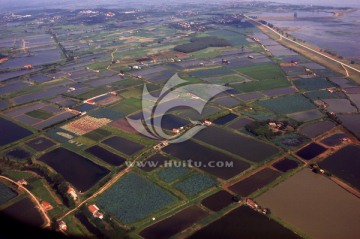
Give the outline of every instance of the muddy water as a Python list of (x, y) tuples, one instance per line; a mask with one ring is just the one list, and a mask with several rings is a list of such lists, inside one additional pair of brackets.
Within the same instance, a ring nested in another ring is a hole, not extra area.
[(305, 168), (304, 170), (257, 198), (256, 200), (261, 206), (270, 208), (273, 215), (280, 218), (284, 221), (295, 226), (312, 238), (323, 239), (356, 239), (360, 238), (360, 229), (359, 225), (360, 217), (360, 200), (340, 187), (336, 184), (324, 176), (315, 174)]

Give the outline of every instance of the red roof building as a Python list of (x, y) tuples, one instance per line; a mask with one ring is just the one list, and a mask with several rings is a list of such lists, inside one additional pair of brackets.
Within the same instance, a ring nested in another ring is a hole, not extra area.
[(17, 183), (24, 186), (28, 185), (28, 182), (24, 179), (20, 179), (22, 180), (17, 181)]
[(258, 208), (258, 204), (256, 203), (251, 199), (246, 199), (246, 204), (251, 207), (251, 208), (256, 209)]
[(100, 210), (99, 209), (95, 204), (91, 204), (93, 205), (88, 206), (89, 211), (94, 214), (95, 213)]
[(42, 208), (47, 211), (49, 211), (53, 209), (53, 207), (49, 202), (43, 201), (41, 203)]
[(28, 70), (33, 68), (34, 67), (30, 64), (26, 64), (25, 66), (24, 64), (24, 69), (27, 69)]
[(99, 208), (94, 204), (88, 206), (88, 210), (93, 214), (93, 217), (101, 219), (103, 219), (103, 215), (100, 211), (99, 213)]

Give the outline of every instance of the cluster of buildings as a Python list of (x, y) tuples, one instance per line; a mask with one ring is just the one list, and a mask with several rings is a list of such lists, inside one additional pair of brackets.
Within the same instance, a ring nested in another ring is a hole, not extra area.
[[(82, 16), (97, 16), (101, 14), (102, 14), (101, 12), (93, 10), (80, 10), (78, 14)], [(116, 14), (110, 11), (109, 12), (103, 13), (107, 18), (108, 17), (114, 17)]]
[(187, 30), (204, 31), (206, 29), (205, 26), (202, 25), (198, 23), (192, 22), (179, 22), (178, 24), (177, 22), (177, 27), (181, 29)]
[(251, 199), (247, 198), (245, 201), (245, 204), (254, 210), (265, 215), (270, 213), (269, 209), (265, 208), (263, 208), (254, 201)]
[(153, 148), (156, 150), (160, 150), (165, 147), (168, 146), (169, 142), (168, 144), (168, 141), (163, 141), (159, 144), (154, 146)]

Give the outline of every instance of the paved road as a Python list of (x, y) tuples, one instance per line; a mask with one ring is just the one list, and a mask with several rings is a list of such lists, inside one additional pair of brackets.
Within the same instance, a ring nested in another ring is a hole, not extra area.
[(344, 67), (346, 67), (359, 73), (360, 73), (360, 70), (353, 67), (340, 61), (333, 58), (329, 56), (311, 48), (307, 46), (297, 42), (289, 38), (282, 35), (273, 29), (266, 25), (261, 23), (260, 22), (249, 17), (245, 15), (244, 14), (245, 19), (246, 17), (247, 19), (257, 23), (260, 24), (276, 34), (280, 36), (279, 37), (287, 40), (302, 47), (315, 53), (333, 61), (339, 64)]
[(45, 228), (50, 227), (51, 223), (51, 221), (46, 212), (42, 207), (39, 201), (36, 197), (36, 196), (32, 194), (29, 190), (20, 184), (13, 180), (9, 178), (4, 176), (0, 176), (0, 178), (1, 178), (10, 182), (16, 185), (23, 190), (28, 193), (33, 201), (34, 202), (36, 203), (38, 209), (41, 213), (43, 216), (44, 221), (45, 219), (45, 224), (42, 226)]

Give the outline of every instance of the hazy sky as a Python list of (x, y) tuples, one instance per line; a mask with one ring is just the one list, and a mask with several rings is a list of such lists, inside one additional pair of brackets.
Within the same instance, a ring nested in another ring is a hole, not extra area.
[[(107, 3), (117, 4), (127, 7), (132, 5), (128, 2), (133, 2), (130, 0), (0, 0), (0, 8), (7, 8), (11, 6), (13, 8), (18, 6), (22, 8), (25, 7), (31, 7), (33, 6), (46, 8), (47, 5), (53, 8), (54, 6), (60, 8), (63, 6), (67, 5), (66, 3), (74, 4), (80, 6), (84, 5), (89, 7), (98, 4), (109, 4)], [(280, 2), (298, 4), (328, 5), (329, 6), (356, 6), (360, 7), (360, 0), (272, 0), (272, 2)], [(241, 2), (247, 0), (192, 0), (194, 1), (188, 0), (142, 0), (148, 4), (151, 4), (151, 2), (169, 2), (173, 1), (180, 2), (209, 2), (232, 1), (236, 1)], [(266, 2), (270, 0), (257, 0)], [(135, 0), (136, 3), (140, 0)]]

